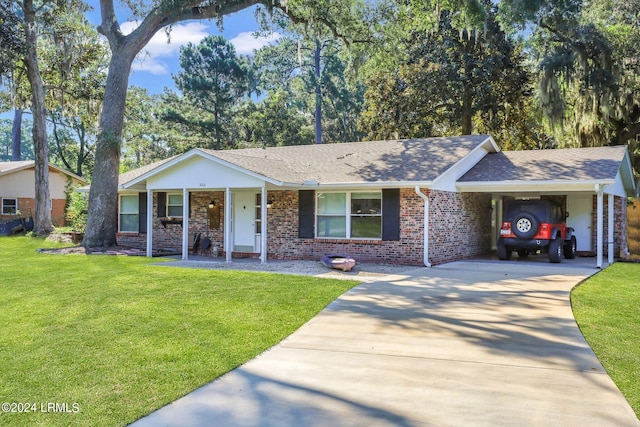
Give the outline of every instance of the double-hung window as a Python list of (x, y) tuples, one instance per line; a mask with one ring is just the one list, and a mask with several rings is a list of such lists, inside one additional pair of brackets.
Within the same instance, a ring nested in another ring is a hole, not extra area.
[(139, 232), (139, 197), (136, 193), (135, 195), (120, 195), (120, 203), (119, 218), (120, 232)]
[(180, 193), (168, 193), (167, 196), (167, 217), (183, 217), (183, 195)]
[(361, 192), (354, 193), (350, 196), (351, 218), (351, 237), (356, 238), (382, 238), (382, 213), (381, 204), (382, 200), (381, 193)]
[(382, 238), (382, 192), (318, 192), (316, 198), (317, 202), (316, 217), (316, 236), (322, 238), (343, 238), (378, 239)]
[(18, 200), (15, 198), (2, 198), (2, 215), (17, 215), (18, 207)]

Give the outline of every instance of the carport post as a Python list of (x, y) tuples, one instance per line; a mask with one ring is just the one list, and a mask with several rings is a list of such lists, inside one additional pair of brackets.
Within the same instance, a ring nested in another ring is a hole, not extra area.
[(597, 244), (596, 248), (597, 262), (596, 268), (602, 268), (603, 258), (603, 191), (601, 185), (596, 184), (597, 202), (597, 212), (596, 216), (597, 232)]
[(608, 194), (608, 248), (608, 263), (613, 265), (614, 259), (614, 221), (615, 213), (614, 202), (615, 196), (612, 194)]

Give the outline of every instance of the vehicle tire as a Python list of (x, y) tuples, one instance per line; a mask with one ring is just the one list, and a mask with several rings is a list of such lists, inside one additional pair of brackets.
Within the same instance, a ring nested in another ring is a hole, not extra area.
[(512, 250), (509, 246), (505, 245), (503, 241), (499, 240), (497, 244), (497, 254), (499, 259), (502, 260), (508, 260), (510, 259), (512, 254)]
[(564, 257), (567, 259), (573, 259), (576, 257), (577, 245), (577, 241), (575, 236), (571, 236), (570, 240), (566, 241), (565, 240), (564, 249)]
[(518, 255), (520, 258), (524, 258), (528, 257), (529, 253), (527, 250), (521, 249), (517, 251)]
[(537, 218), (532, 214), (527, 212), (520, 212), (514, 216), (511, 226), (512, 231), (518, 238), (525, 239), (529, 239), (536, 235), (538, 231), (539, 226), (539, 222)]
[(560, 236), (550, 242), (548, 249), (548, 258), (551, 263), (559, 263), (562, 261), (563, 249), (563, 241)]

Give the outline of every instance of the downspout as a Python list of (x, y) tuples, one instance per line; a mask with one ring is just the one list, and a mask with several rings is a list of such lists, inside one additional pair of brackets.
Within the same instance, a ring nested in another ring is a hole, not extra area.
[(421, 197), (424, 201), (424, 253), (423, 262), (426, 267), (432, 267), (428, 257), (429, 251), (429, 200), (428, 196), (421, 192), (420, 187), (416, 185), (415, 190), (416, 194)]

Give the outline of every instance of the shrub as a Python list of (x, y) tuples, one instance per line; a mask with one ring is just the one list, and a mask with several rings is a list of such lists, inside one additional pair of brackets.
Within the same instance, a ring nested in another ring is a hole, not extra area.
[(86, 227), (88, 207), (88, 197), (83, 193), (73, 191), (75, 192), (70, 193), (69, 199), (69, 204), (67, 209), (66, 218), (67, 224), (71, 226), (74, 231), (80, 232), (84, 232)]

